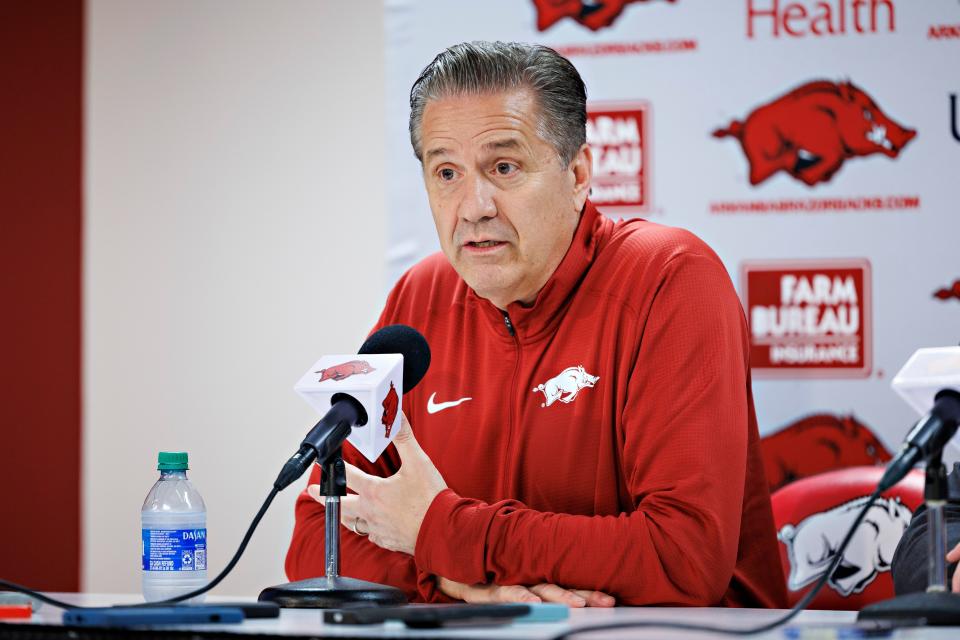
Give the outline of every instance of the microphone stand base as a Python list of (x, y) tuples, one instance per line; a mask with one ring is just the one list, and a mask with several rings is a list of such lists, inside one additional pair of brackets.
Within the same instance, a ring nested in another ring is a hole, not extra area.
[(259, 594), (258, 601), (272, 601), (285, 608), (306, 608), (329, 609), (363, 605), (370, 606), (390, 606), (406, 604), (407, 599), (401, 590), (393, 587), (342, 576), (333, 576), (308, 579), (266, 588)]
[(919, 624), (934, 626), (960, 626), (960, 594), (944, 592), (918, 592), (904, 595), (869, 605), (860, 611), (857, 620), (896, 619), (908, 619), (917, 620)]

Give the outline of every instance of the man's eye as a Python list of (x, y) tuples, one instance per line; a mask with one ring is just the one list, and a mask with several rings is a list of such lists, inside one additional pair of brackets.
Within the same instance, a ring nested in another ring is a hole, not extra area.
[(449, 181), (455, 178), (456, 174), (455, 171), (449, 168), (442, 168), (438, 173), (439, 177), (444, 181)]
[(516, 171), (516, 166), (512, 164), (504, 162), (496, 164), (496, 170), (499, 175), (509, 175), (515, 171)]

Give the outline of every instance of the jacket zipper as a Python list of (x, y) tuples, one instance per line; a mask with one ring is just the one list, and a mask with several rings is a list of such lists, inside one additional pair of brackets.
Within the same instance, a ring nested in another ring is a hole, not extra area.
[(510, 398), (507, 428), (507, 441), (504, 450), (504, 457), (502, 466), (503, 474), (501, 481), (501, 498), (510, 495), (509, 487), (511, 476), (511, 467), (510, 462), (513, 457), (512, 447), (517, 399), (518, 380), (521, 368), (522, 352), (515, 328), (508, 314), (503, 312), (504, 322), (508, 332), (513, 339), (516, 352), (516, 361)]

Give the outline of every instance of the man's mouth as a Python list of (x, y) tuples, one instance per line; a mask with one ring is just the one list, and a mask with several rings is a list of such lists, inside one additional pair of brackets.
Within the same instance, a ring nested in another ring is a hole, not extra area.
[(484, 248), (493, 247), (498, 245), (503, 244), (503, 242), (494, 240), (483, 240), (485, 241), (468, 242), (467, 245), (473, 247), (480, 248)]

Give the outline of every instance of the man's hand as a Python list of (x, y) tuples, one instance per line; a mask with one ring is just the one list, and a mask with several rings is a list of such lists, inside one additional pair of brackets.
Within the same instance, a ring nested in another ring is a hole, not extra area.
[(439, 577), (438, 582), (439, 589), (448, 596), (469, 603), (528, 603), (551, 602), (564, 604), (573, 608), (590, 607), (611, 607), (615, 605), (614, 597), (598, 591), (570, 589), (566, 589), (557, 585), (544, 583), (530, 587), (515, 585), (500, 586), (492, 584), (467, 585)]
[[(371, 542), (383, 548), (413, 555), (420, 526), (432, 501), (447, 485), (437, 469), (416, 441), (406, 416), (401, 413), (401, 429), (393, 441), (401, 460), (401, 469), (390, 478), (382, 478), (364, 473), (349, 463), (345, 463), (347, 486), (358, 494), (341, 497), (341, 521), (344, 526), (362, 535), (368, 535)], [(310, 485), (307, 492), (316, 500), (323, 501), (318, 485)]]
[[(947, 553), (946, 558), (947, 561), (952, 563), (960, 561), (960, 543), (958, 543), (952, 550)], [(952, 591), (960, 593), (960, 566), (958, 566), (954, 573), (952, 581)]]

